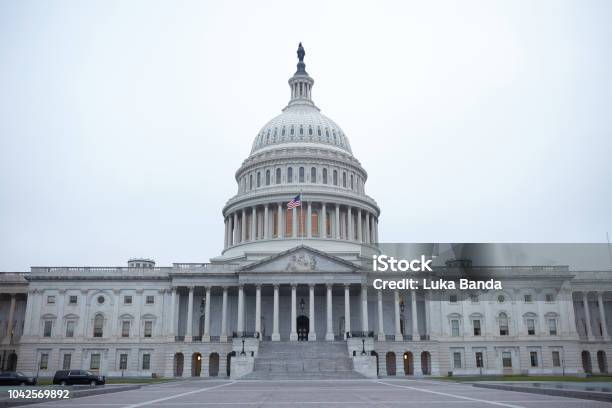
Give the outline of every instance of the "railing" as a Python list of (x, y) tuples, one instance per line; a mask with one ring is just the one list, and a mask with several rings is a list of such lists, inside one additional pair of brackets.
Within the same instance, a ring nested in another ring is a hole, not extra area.
[(202, 336), (193, 336), (192, 338), (192, 342), (201, 342), (202, 340)]
[(425, 334), (421, 334), (420, 336), (420, 340), (424, 340), (426, 341), (430, 340), (430, 336)]
[(203, 270), (224, 271), (235, 271), (239, 269), (240, 265), (236, 264), (227, 264), (205, 263), (173, 263), (173, 268), (183, 271), (199, 271)]
[(175, 336), (175, 342), (184, 342), (185, 340), (185, 336)]
[(374, 336), (374, 331), (364, 332), (366, 331), (350, 331), (352, 332), (347, 332), (347, 338), (373, 338)]
[(233, 332), (232, 334), (232, 338), (254, 338), (259, 339), (260, 337), (260, 333), (258, 332)]

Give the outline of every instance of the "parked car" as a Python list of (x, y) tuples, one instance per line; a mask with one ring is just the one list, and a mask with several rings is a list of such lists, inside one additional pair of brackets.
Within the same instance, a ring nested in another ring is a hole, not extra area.
[(37, 378), (33, 377), (27, 376), (21, 372), (9, 371), (5, 372), (0, 372), (0, 385), (37, 385)]
[(105, 376), (98, 375), (86, 370), (60, 370), (55, 373), (53, 380), (53, 384), (62, 385), (75, 385), (88, 384), (92, 386), (101, 385), (105, 385)]

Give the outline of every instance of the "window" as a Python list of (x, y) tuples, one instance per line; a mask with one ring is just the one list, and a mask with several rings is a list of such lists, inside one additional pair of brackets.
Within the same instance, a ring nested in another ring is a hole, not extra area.
[(552, 355), (553, 367), (559, 367), (561, 366), (560, 359), (560, 355), (559, 351), (552, 351)]
[(481, 334), (481, 324), (480, 320), (473, 320), (473, 330), (474, 336), (480, 336)]
[(97, 354), (91, 354), (90, 365), (90, 369), (95, 370), (99, 370), (100, 366), (100, 354), (95, 353)]
[(458, 301), (457, 295), (450, 295), (449, 300), (450, 303), (457, 303), (457, 299)]
[(71, 354), (67, 353), (68, 354), (64, 354), (63, 358), (62, 369), (64, 370), (68, 370), (70, 369), (71, 361)]
[(99, 314), (95, 316), (94, 320), (93, 337), (103, 337), (103, 330), (104, 320), (103, 315)]
[(502, 364), (503, 368), (511, 368), (512, 366), (512, 360), (511, 353), (509, 352), (502, 352)]
[(481, 352), (477, 352), (475, 353), (476, 367), (479, 368), (483, 368), (484, 366), (484, 362), (483, 353)]
[(122, 370), (126, 370), (127, 368), (128, 358), (128, 354), (124, 353), (122, 353), (121, 355), (120, 353), (119, 365), (119, 369)]
[(271, 177), (270, 170), (266, 170), (266, 186), (269, 186), (271, 183)]
[(500, 303), (504, 303), (505, 301), (505, 296), (503, 295), (499, 295), (498, 298), (498, 302)]
[(509, 335), (508, 320), (507, 315), (504, 313), (500, 313), (499, 318), (499, 326), (500, 334), (501, 336), (505, 336)]
[(293, 172), (291, 167), (290, 166), (287, 170), (287, 181), (288, 183), (292, 183), (293, 181)]
[(310, 181), (311, 183), (315, 183), (317, 182), (316, 178), (317, 176), (317, 172), (315, 167), (312, 167), (311, 170)]
[(132, 297), (131, 295), (128, 295), (124, 296), (124, 304), (132, 304)]
[(142, 369), (145, 370), (149, 370), (150, 368), (150, 354), (146, 353), (148, 354), (143, 354), (142, 363)]
[(249, 175), (249, 190), (252, 190), (253, 188), (253, 175), (251, 175), (253, 174)]
[(45, 321), (44, 322), (44, 327), (43, 336), (46, 337), (51, 337), (52, 329), (53, 322), (51, 320), (47, 320)]
[(557, 324), (556, 319), (548, 319), (549, 336), (550, 335), (557, 335)]
[(39, 364), (39, 369), (44, 370), (45, 370), (48, 368), (48, 364), (49, 354), (45, 353), (44, 352), (41, 356)]
[(146, 298), (146, 304), (150, 304), (148, 305), (154, 304), (154, 299), (156, 298), (152, 295), (147, 295)]
[(99, 296), (97, 297), (97, 301), (99, 304), (103, 304), (105, 300), (104, 296)]
[(323, 185), (324, 184), (328, 184), (328, 182), (327, 169), (324, 168), (322, 172)]
[(354, 190), (354, 180), (353, 175), (350, 175), (350, 189), (353, 190)]
[(338, 174), (337, 170), (333, 170), (333, 185), (338, 185)]
[(66, 337), (74, 337), (74, 334), (76, 323), (75, 321), (68, 321), (66, 327)]
[(545, 301), (548, 302), (554, 302), (554, 295), (550, 293), (547, 293), (545, 296)]
[(56, 300), (54, 295), (50, 295), (48, 296), (47, 297), (47, 303), (50, 304), (55, 304)]
[(342, 187), (346, 188), (347, 186), (347, 176), (346, 172), (343, 172), (342, 175)]
[(526, 303), (530, 303), (534, 300), (532, 300), (532, 295), (530, 294), (525, 294), (524, 297), (524, 302)]
[(474, 303), (478, 303), (479, 301), (479, 295), (477, 294), (471, 294), (470, 297), (471, 302)]
[(279, 168), (277, 168), (275, 174), (275, 182), (276, 184), (280, 184), (281, 182), (281, 169)]
[(454, 352), (453, 355), (453, 366), (455, 369), (459, 369), (462, 368), (462, 362), (461, 353), (459, 352)]
[(531, 367), (538, 367), (538, 355), (536, 351), (531, 351), (530, 354), (530, 361)]
[(455, 337), (459, 336), (459, 320), (455, 319), (454, 319), (452, 320), (451, 321), (451, 335)]
[(304, 183), (305, 179), (305, 172), (304, 167), (300, 167), (299, 170), (299, 181), (300, 183)]
[(144, 330), (144, 337), (152, 337), (152, 321), (145, 321)]
[(535, 335), (535, 320), (533, 319), (527, 319), (526, 324), (527, 322), (527, 334), (530, 335)]
[(76, 305), (78, 302), (78, 297), (76, 295), (72, 295), (70, 296), (69, 297), (69, 305)]
[(261, 174), (262, 173), (258, 172), (256, 178), (256, 185), (258, 188), (261, 187)]
[(130, 322), (128, 321), (123, 321), (122, 324), (122, 337), (129, 337), (130, 331)]

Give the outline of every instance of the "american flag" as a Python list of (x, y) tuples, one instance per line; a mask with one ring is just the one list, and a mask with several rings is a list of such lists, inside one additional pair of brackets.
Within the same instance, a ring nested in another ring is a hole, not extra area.
[(287, 210), (291, 209), (302, 206), (301, 205), (301, 194), (299, 194), (293, 198), (287, 205)]

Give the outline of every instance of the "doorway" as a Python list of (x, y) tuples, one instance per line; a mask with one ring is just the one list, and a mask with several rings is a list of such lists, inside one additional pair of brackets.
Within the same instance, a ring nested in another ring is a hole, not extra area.
[(192, 376), (195, 377), (199, 377), (201, 374), (202, 357), (200, 353), (194, 353), (192, 356)]
[(308, 341), (309, 327), (309, 319), (307, 316), (301, 315), (297, 317), (297, 329), (298, 341)]
[(411, 352), (406, 352), (403, 354), (403, 358), (404, 374), (407, 375), (414, 375), (413, 356)]
[(214, 377), (218, 376), (219, 370), (219, 354), (215, 352), (214, 352), (210, 354), (209, 359), (209, 375), (210, 377)]

